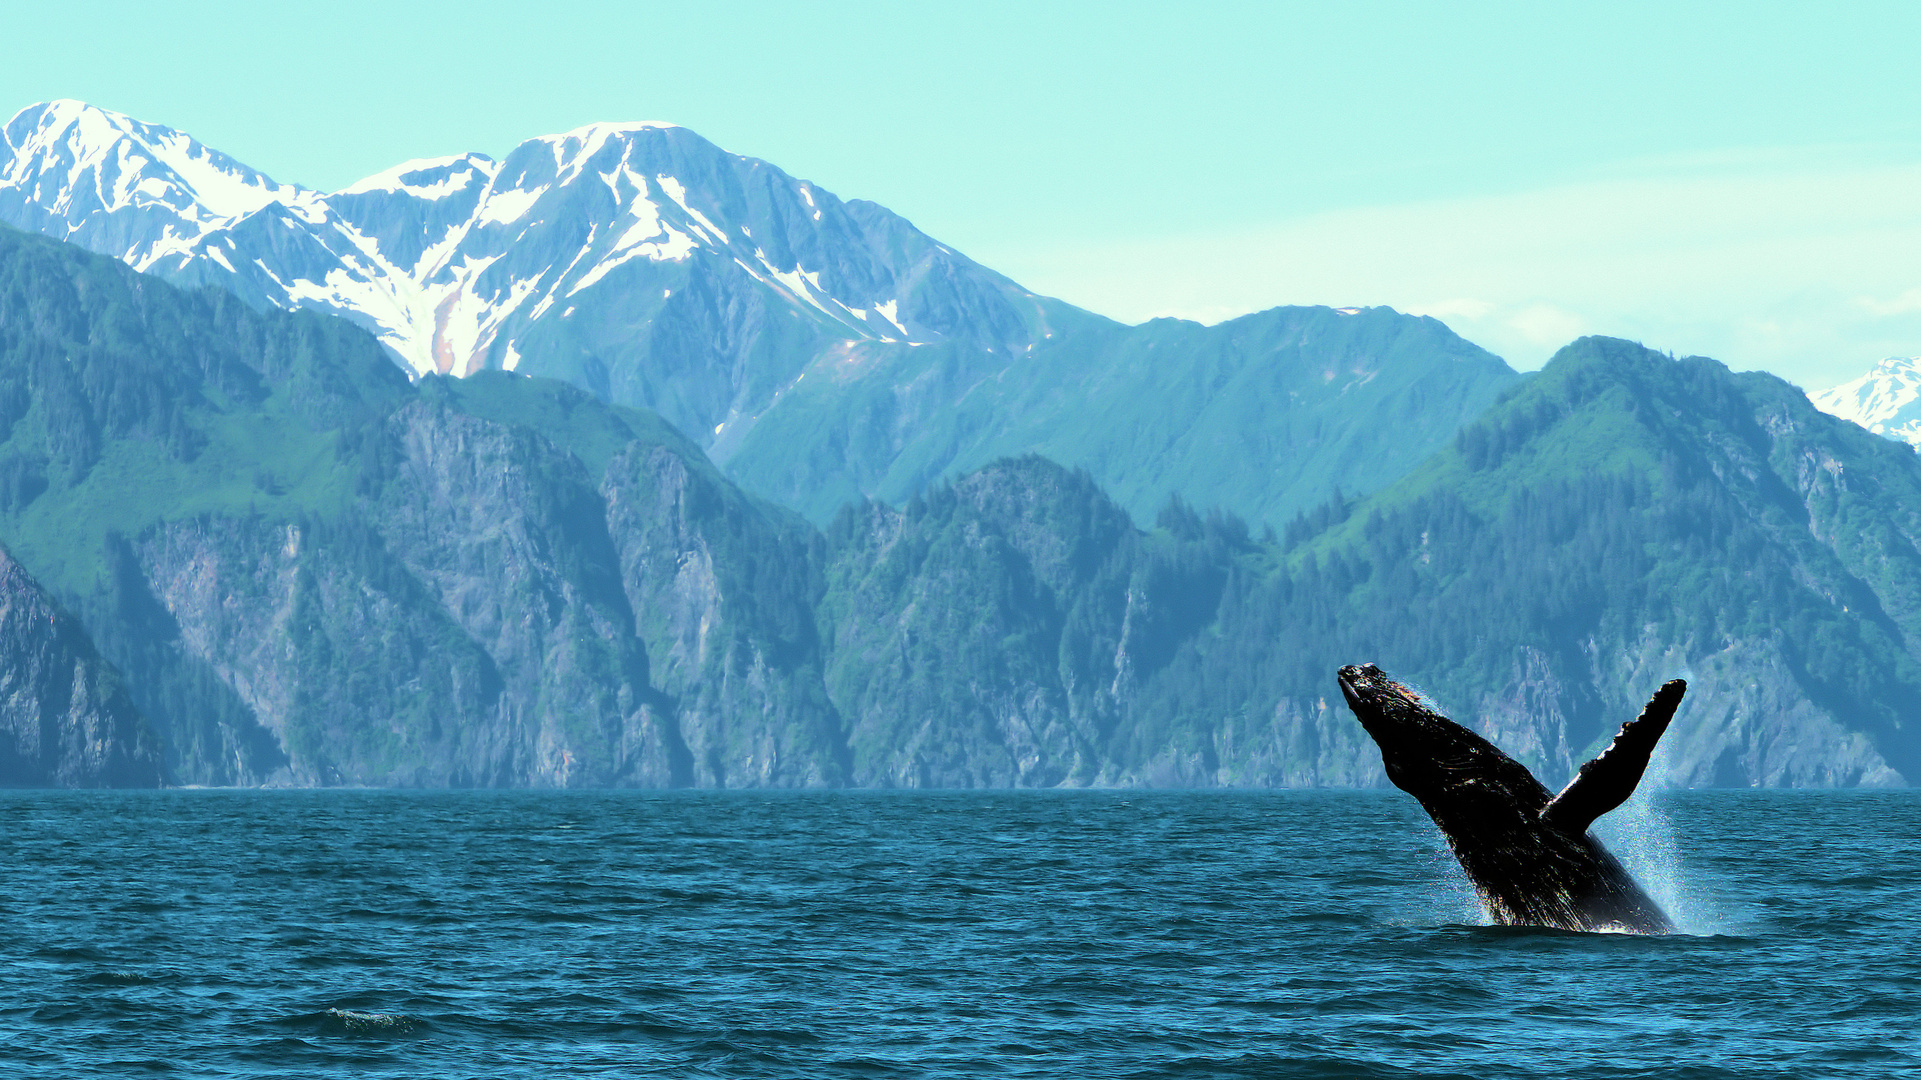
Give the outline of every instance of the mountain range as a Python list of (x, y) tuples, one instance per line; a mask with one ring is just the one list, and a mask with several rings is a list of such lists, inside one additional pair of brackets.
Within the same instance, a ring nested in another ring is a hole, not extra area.
[[(1568, 775), (1666, 677), (1690, 678), (1688, 705), (1653, 768), (1665, 782), (1699, 785), (1892, 785), (1921, 774), (1921, 457), (1831, 415), (1781, 380), (1607, 338), (1582, 338), (1525, 378), (1433, 321), (1382, 309), (1279, 308), (1212, 327), (1168, 319), (1128, 328), (1018, 288), (870, 204), (851, 203), (666, 124), (602, 125), (524, 144), (497, 163), (476, 155), (407, 165), (330, 195), (280, 185), (178, 133), (67, 101), (9, 121), (0, 218), (52, 238), (0, 230), (0, 784), (490, 786), (1258, 786), (1380, 783), (1379, 758), (1329, 691), (1335, 666), (1374, 659), (1481, 728), (1545, 778)], [(1893, 362), (1819, 403), (1889, 423), (1913, 395), (1912, 369)]]
[[(115, 783), (107, 762), (140, 763), (172, 783), (478, 786), (860, 786), (1295, 785), (1380, 783), (1379, 760), (1330, 691), (1337, 662), (1373, 657), (1488, 731), (1540, 774), (1564, 777), (1664, 678), (1684, 673), (1694, 684), (1656, 775), (1686, 784), (1896, 785), (1921, 772), (1921, 458), (1819, 410), (1786, 382), (1602, 338), (1574, 343), (1408, 475), (1366, 500), (1335, 496), (1266, 541), (1235, 516), (1171, 500), (1145, 531), (1087, 474), (1035, 456), (1004, 459), (896, 505), (856, 501), (824, 528), (743, 491), (655, 413), (609, 404), (569, 384), (502, 372), (409, 380), (371, 336), (330, 316), (254, 309), (221, 290), (184, 291), (68, 244), (0, 232), (0, 532), (20, 564), (77, 619), (65, 663), (124, 688), (139, 718), (59, 721), (28, 782)], [(0, 655), (0, 685), (20, 685), (18, 655)], [(91, 758), (72, 728), (111, 733)]]
[[(1150, 516), (1173, 493), (1277, 525), (1340, 488), (1349, 494), (1373, 489), (1410, 469), (1516, 380), (1514, 371), (1436, 322), (1379, 309), (1279, 309), (1214, 327), (1166, 319), (1131, 328), (1020, 288), (869, 201), (848, 200), (667, 123), (602, 124), (524, 142), (498, 161), (476, 154), (404, 163), (332, 194), (279, 183), (182, 133), (70, 100), (27, 107), (0, 128), (0, 222), (76, 244), (184, 286), (216, 285), (256, 307), (324, 311), (368, 328), (412, 376), (504, 370), (565, 380), (611, 403), (656, 410), (744, 486), (825, 523), (850, 498), (899, 500), (1007, 454), (1038, 452), (1089, 471), (1137, 516)], [(1356, 417), (1401, 431), (1397, 440), (1348, 439)]]

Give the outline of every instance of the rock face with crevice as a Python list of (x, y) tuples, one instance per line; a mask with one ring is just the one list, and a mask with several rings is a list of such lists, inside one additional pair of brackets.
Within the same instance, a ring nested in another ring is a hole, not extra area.
[(118, 672), (100, 656), (78, 621), (58, 607), (10, 554), (0, 548), (0, 787), (153, 787), (162, 781), (161, 746), (126, 692)]

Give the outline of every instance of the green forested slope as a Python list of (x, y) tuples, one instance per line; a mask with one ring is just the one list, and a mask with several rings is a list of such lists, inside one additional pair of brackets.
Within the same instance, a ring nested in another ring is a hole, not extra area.
[(103, 258), (37, 238), (0, 232), (0, 462), (6, 463), (0, 538), (77, 612), (165, 743), (172, 780), (183, 783), (622, 784), (751, 783), (837, 783), (843, 772), (832, 751), (789, 751), (834, 725), (818, 681), (811, 609), (810, 528), (743, 496), (652, 414), (612, 409), (573, 388), (503, 375), (410, 385), (366, 334), (335, 320), (305, 314), (257, 313), (218, 291), (183, 292)]
[(893, 512), (876, 506), (845, 516), (828, 532), (835, 554), (823, 619), (831, 634), (830, 687), (854, 734), (854, 775), (869, 782), (1343, 783), (1376, 781), (1379, 764), (1333, 690), (1335, 667), (1371, 659), (1410, 679), (1558, 784), (1668, 677), (1689, 677), (1691, 696), (1656, 768), (1678, 784), (1893, 784), (1921, 773), (1921, 675), (1915, 649), (1921, 578), (1921, 462), (1908, 450), (1817, 412), (1796, 389), (1768, 375), (1735, 375), (1708, 359), (1674, 360), (1621, 340), (1577, 341), (1409, 478), (1368, 501), (1333, 503), (1293, 521), (1280, 543), (1255, 542), (1237, 519), (1169, 504), (1151, 534), (1118, 527), (1092, 483), (1036, 459), (998, 464)]
[[(1675, 360), (1623, 341), (1590, 338), (1573, 344), (1419, 470), (1294, 551), (1263, 610), (1270, 621), (1229, 640), (1267, 642), (1289, 671), (1279, 682), (1303, 695), (1337, 653), (1377, 661), (1426, 684), (1448, 702), (1489, 715), (1492, 728), (1560, 769), (1579, 762), (1661, 678), (1690, 674), (1689, 723), (1669, 738), (1669, 767), (1689, 782), (1856, 782), (1921, 769), (1921, 670), (1915, 667), (1921, 572), (1921, 465), (1911, 451), (1820, 413), (1793, 386), (1761, 373), (1737, 375), (1703, 357)], [(1214, 658), (1218, 678), (1258, 665), (1244, 650)]]
[(1576, 342), (1400, 482), (1356, 503), (1338, 498), (1260, 538), (1238, 517), (1171, 499), (1144, 530), (1084, 471), (1032, 456), (998, 460), (895, 506), (856, 500), (824, 530), (746, 495), (653, 413), (611, 407), (571, 386), (497, 373), (408, 384), (362, 333), (319, 317), (255, 312), (216, 292), (183, 293), (108, 260), (37, 238), (0, 233), (0, 540), (77, 614), (163, 746), (174, 783), (733, 786), (1242, 785), (1378, 783), (1378, 758), (1333, 691), (1335, 666), (1369, 659), (1410, 678), (1557, 783), (1666, 677), (1687, 676), (1693, 689), (1656, 770), (1679, 783), (1888, 784), (1921, 774), (1914, 724), (1921, 701), (1921, 464), (1910, 451), (1817, 412), (1788, 384), (1601, 338)]
[(1322, 307), (1277, 308), (1213, 326), (1166, 318), (1131, 327), (1095, 320), (1067, 321), (1025, 353), (1007, 358), (956, 347), (860, 344), (816, 361), (765, 415), (726, 434), (714, 449), (740, 483), (826, 522), (843, 503), (866, 495), (899, 503), (942, 477), (958, 477), (1001, 457), (1035, 453), (1088, 472), (1138, 520), (1150, 518), (1171, 494), (1276, 525), (1323, 500), (1337, 487), (1351, 495), (1378, 490), (1417, 465), (1519, 378), (1504, 362), (1458, 337), (1437, 321), (1378, 308), (1348, 312)]

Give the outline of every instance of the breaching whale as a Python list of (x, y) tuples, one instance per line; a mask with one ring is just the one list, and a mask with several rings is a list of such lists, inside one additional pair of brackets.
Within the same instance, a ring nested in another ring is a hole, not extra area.
[(1590, 824), (1631, 796), (1687, 688), (1681, 679), (1662, 685), (1639, 716), (1625, 724), (1608, 747), (1582, 768), (1562, 792), (1554, 796), (1525, 768), (1480, 736), (1445, 717), (1373, 664), (1341, 667), (1337, 678), (1349, 706), (1380, 748), (1389, 781), (1415, 797), (1436, 823), (1494, 922), (1505, 925), (1534, 925), (1584, 931), (1615, 930), (1652, 934), (1673, 932), (1672, 922), (1605, 847), (1587, 833)]

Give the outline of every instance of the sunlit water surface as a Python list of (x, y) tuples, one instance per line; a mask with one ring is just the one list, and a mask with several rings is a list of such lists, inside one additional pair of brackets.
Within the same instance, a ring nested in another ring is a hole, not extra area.
[(152, 793), (0, 792), (0, 1070), (9, 1076), (808, 1077), (1883, 1077), (1920, 1069), (1921, 795), (1691, 792), (1621, 813), (1609, 839), (1687, 932), (1659, 938), (1486, 928), (1426, 817), (1400, 793), (443, 793), (177, 791)]

